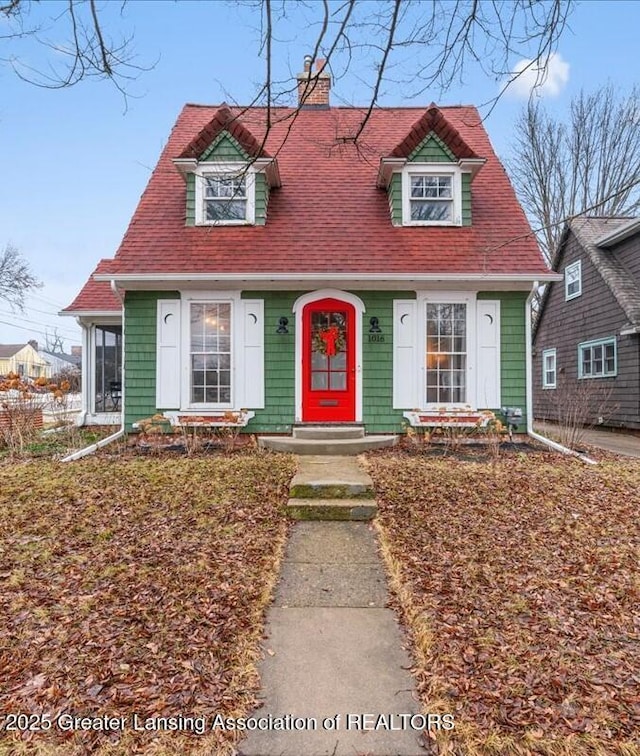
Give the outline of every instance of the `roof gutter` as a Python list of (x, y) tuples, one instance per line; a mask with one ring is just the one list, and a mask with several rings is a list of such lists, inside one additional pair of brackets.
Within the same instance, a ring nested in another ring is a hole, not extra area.
[(551, 271), (547, 273), (534, 272), (513, 274), (503, 273), (488, 274), (484, 273), (430, 273), (424, 274), (410, 273), (377, 273), (339, 272), (288, 273), (278, 272), (252, 273), (200, 273), (195, 271), (190, 273), (124, 273), (120, 274), (106, 273), (97, 273), (93, 275), (94, 280), (110, 282), (114, 285), (136, 282), (178, 282), (194, 280), (208, 282), (256, 282), (260, 281), (269, 282), (279, 281), (290, 282), (326, 280), (343, 282), (353, 280), (372, 282), (386, 281), (413, 282), (458, 281), (462, 280), (484, 282), (494, 281), (499, 282), (516, 282), (520, 283), (535, 282), (559, 281), (563, 279), (562, 275)]
[(594, 242), (595, 246), (602, 247), (606, 247), (613, 246), (640, 231), (640, 218), (632, 218), (626, 224), (614, 231), (607, 234)]
[(525, 311), (525, 335), (526, 357), (526, 400), (527, 434), (532, 438), (554, 450), (567, 455), (576, 457), (585, 463), (594, 465), (599, 463), (585, 455), (581, 454), (547, 438), (533, 430), (533, 386), (532, 379), (533, 375), (532, 366), (532, 302), (538, 288), (538, 283), (536, 280), (526, 300)]

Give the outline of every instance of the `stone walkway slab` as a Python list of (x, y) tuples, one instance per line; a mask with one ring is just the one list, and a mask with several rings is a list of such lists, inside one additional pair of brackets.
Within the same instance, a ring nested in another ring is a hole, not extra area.
[(388, 599), (387, 592), (386, 579), (380, 565), (316, 564), (301, 563), (286, 565), (276, 592), (275, 606), (302, 607), (307, 606), (324, 607), (385, 607)]
[(298, 470), (290, 485), (290, 493), (292, 498), (321, 498), (325, 499), (340, 498), (364, 498), (375, 499), (372, 480), (366, 471), (360, 467), (352, 457), (334, 456), (309, 456), (298, 458)]
[[(420, 729), (412, 729), (409, 716), (421, 711), (409, 671), (410, 659), (403, 645), (405, 640), (394, 613), (386, 607), (387, 595), (385, 576), (376, 547), (375, 533), (365, 522), (313, 522), (296, 523), (286, 550), (275, 602), (268, 614), (264, 658), (260, 670), (264, 706), (251, 715), (257, 717), (297, 717), (307, 725), (306, 729), (271, 729), (255, 731), (239, 744), (239, 754), (248, 756), (424, 756)], [(394, 723), (396, 730), (380, 725), (379, 715)]]

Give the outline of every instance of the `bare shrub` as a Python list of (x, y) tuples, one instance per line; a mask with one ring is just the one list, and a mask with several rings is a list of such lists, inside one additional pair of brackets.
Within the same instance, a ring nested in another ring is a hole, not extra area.
[(30, 382), (15, 373), (10, 373), (0, 381), (0, 445), (8, 449), (11, 454), (23, 454), (26, 445), (34, 441), (41, 433), (43, 426), (43, 408), (50, 406), (64, 405), (69, 386), (66, 382), (59, 384), (50, 383), (47, 378), (40, 378)]
[(574, 449), (583, 445), (586, 431), (598, 425), (604, 424), (612, 415), (618, 406), (611, 401), (612, 387), (595, 379), (576, 380), (560, 374), (557, 387), (553, 393), (552, 402), (552, 414), (556, 419), (558, 426), (558, 439), (560, 443), (569, 448)]

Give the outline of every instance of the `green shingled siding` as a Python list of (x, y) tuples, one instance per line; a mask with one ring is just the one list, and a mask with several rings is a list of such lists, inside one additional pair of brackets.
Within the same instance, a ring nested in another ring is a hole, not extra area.
[[(256, 415), (247, 428), (248, 432), (289, 432), (295, 417), (295, 318), (292, 311), (293, 302), (304, 292), (242, 292), (242, 298), (265, 300), (265, 409), (256, 410)], [(402, 413), (392, 408), (393, 299), (415, 299), (415, 292), (359, 292), (366, 308), (362, 324), (363, 362), (363, 419), (368, 432), (391, 432), (401, 430)], [(124, 370), (126, 383), (124, 411), (126, 428), (131, 429), (132, 423), (164, 409), (155, 407), (156, 385), (156, 316), (158, 299), (180, 299), (179, 292), (127, 292), (125, 302), (124, 336), (125, 340)], [(501, 301), (501, 390), (503, 406), (526, 407), (525, 376), (525, 308), (526, 292), (480, 292), (477, 299), (496, 299)], [(369, 320), (377, 316), (382, 332), (383, 341), (369, 341)], [(276, 334), (280, 316), (289, 317), (288, 335)], [(526, 416), (518, 430), (525, 431)]]
[(255, 225), (265, 225), (266, 223), (268, 201), (269, 199), (269, 190), (264, 173), (257, 173), (255, 177), (256, 181), (255, 188)]
[(478, 299), (500, 300), (501, 304), (501, 400), (503, 406), (518, 407), (522, 408), (523, 420), (517, 431), (526, 432), (526, 358), (525, 315), (526, 299), (529, 292), (478, 292)]
[(125, 378), (124, 407), (125, 425), (130, 431), (132, 422), (152, 416), (156, 411), (156, 337), (157, 299), (180, 299), (179, 292), (127, 292), (125, 298), (124, 341), (124, 372)]
[[(294, 302), (303, 292), (282, 291), (284, 292), (242, 291), (242, 299), (264, 299), (264, 317), (265, 327), (264, 350), (265, 384), (265, 409), (255, 410), (255, 416), (250, 422), (247, 430), (251, 432), (289, 433), (295, 418), (295, 319), (292, 309)], [(280, 317), (288, 317), (288, 334), (282, 335), (276, 333)]]
[(195, 174), (189, 172), (186, 176), (186, 226), (195, 226)]
[(201, 156), (199, 161), (214, 161), (218, 160), (229, 161), (245, 161), (249, 159), (249, 155), (231, 135), (227, 132), (223, 130)]
[(471, 175), (468, 173), (463, 173), (461, 177), (462, 181), (461, 191), (462, 199), (461, 211), (462, 225), (465, 226), (471, 226)]
[[(290, 432), (292, 424), (295, 420), (295, 319), (292, 309), (294, 302), (303, 292), (242, 292), (242, 298), (265, 299), (265, 409), (258, 411), (246, 430), (256, 432)], [(363, 300), (366, 308), (362, 324), (363, 358), (363, 420), (369, 432), (391, 432), (401, 430), (402, 413), (392, 408), (392, 371), (393, 299), (415, 298), (415, 292), (365, 292), (357, 291), (357, 295)], [(369, 342), (369, 317), (378, 317), (384, 341)], [(276, 334), (280, 316), (289, 317), (289, 335)]]
[[(363, 421), (368, 432), (400, 432), (402, 428), (402, 411), (393, 409), (393, 299), (416, 299), (416, 292), (387, 292), (373, 291), (363, 292), (355, 292), (363, 301), (366, 308), (362, 324), (363, 362)], [(369, 341), (370, 317), (378, 317), (384, 341)]]
[(391, 217), (393, 225), (402, 226), (402, 178), (400, 173), (394, 173), (391, 178), (388, 190), (388, 195)]
[(430, 163), (439, 162), (456, 162), (456, 158), (451, 151), (439, 137), (433, 133), (429, 133), (407, 158), (411, 162), (426, 162)]

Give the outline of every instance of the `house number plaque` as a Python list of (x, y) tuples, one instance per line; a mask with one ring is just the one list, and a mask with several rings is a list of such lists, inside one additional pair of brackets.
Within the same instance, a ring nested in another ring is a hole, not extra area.
[(383, 343), (385, 342), (385, 338), (383, 334), (370, 334), (369, 333), (368, 338), (369, 343)]

